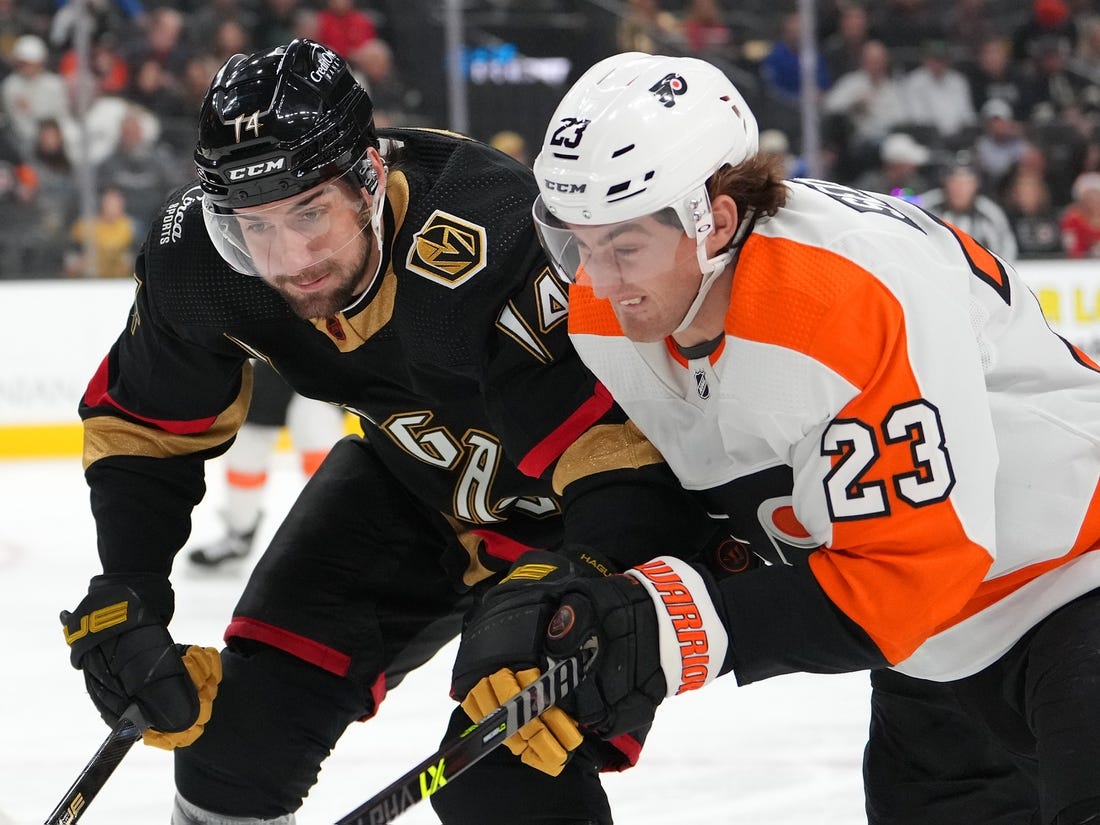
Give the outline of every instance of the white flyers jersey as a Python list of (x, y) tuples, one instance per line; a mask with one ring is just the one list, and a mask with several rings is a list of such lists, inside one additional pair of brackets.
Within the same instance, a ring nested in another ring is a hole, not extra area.
[[(1100, 367), (1048, 328), (1036, 300), (1011, 267), (961, 232), (909, 203), (820, 181), (789, 181), (789, 200), (775, 216), (758, 221), (736, 261), (723, 342), (710, 356), (687, 361), (671, 342), (634, 344), (624, 337), (610, 305), (581, 283), (571, 289), (570, 331), (580, 355), (672, 467), (686, 488), (699, 491), (745, 532), (749, 521), (780, 563), (797, 554), (841, 621), (864, 633), (884, 662), (911, 676), (944, 681), (971, 675), (998, 658), (1041, 618), (1100, 583), (1100, 446)], [(782, 660), (782, 649), (745, 654), (771, 660), (737, 675), (743, 681), (807, 666)], [(775, 615), (736, 619), (753, 625), (754, 640), (775, 624)], [(814, 613), (806, 606), (806, 633), (814, 634)], [(800, 617), (801, 604), (772, 607)], [(841, 657), (814, 669), (845, 669)], [(731, 627), (733, 644), (750, 633)], [(757, 588), (771, 586), (753, 571)]]

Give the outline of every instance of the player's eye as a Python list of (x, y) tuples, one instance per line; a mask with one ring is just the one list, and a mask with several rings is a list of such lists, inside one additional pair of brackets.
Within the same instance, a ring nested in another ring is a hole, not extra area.
[(244, 224), (246, 234), (258, 237), (270, 232), (272, 228), (272, 224), (268, 222), (258, 221), (246, 221)]

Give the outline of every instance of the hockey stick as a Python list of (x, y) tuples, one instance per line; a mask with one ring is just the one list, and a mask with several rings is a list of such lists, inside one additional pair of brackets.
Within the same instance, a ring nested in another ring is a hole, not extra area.
[(484, 757), (523, 726), (555, 704), (578, 685), (597, 654), (594, 638), (577, 653), (556, 663), (534, 682), (476, 724), (471, 725), (457, 738), (445, 744), (436, 752), (373, 797), (339, 820), (335, 825), (386, 825), (413, 805), (427, 798)]
[(45, 825), (71, 825), (79, 819), (88, 805), (96, 796), (134, 743), (139, 740), (147, 724), (136, 705), (131, 705), (124, 712), (117, 723), (57, 806), (45, 821)]

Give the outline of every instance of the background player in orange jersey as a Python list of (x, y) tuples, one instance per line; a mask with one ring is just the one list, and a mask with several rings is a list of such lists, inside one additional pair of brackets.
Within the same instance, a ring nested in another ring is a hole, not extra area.
[[(678, 549), (619, 575), (562, 584), (502, 585), (467, 629), (455, 666), (473, 700), (494, 705), (493, 685), (477, 678), (508, 662), (485, 654), (506, 649), (511, 605), (548, 594), (560, 607), (516, 632), (544, 635), (546, 656), (562, 656), (594, 636), (599, 646), (593, 672), (565, 707), (582, 726), (608, 736), (650, 719), (661, 700), (732, 672), (739, 685), (790, 672), (871, 671), (873, 695), (864, 777), (870, 823), (1080, 823), (1100, 821), (1100, 394), (1100, 368), (1046, 325), (1034, 296), (1002, 257), (912, 203), (816, 180), (788, 180), (759, 154), (756, 119), (720, 70), (699, 60), (625, 53), (601, 62), (580, 78), (556, 109), (534, 167), (541, 193), (533, 209), (542, 242), (559, 273), (570, 280), (570, 335), (582, 358), (710, 512), (728, 515), (731, 531), (759, 564), (724, 579), (676, 557)], [(617, 517), (653, 524), (639, 507)]]
[(221, 535), (208, 542), (198, 543), (189, 550), (187, 558), (198, 569), (220, 569), (244, 559), (251, 553), (264, 511), (264, 498), (268, 487), (269, 473), (281, 428), (286, 427), (297, 455), (302, 476), (308, 479), (318, 468), (332, 446), (344, 433), (344, 413), (340, 408), (298, 395), (267, 362), (254, 358), (252, 397), (247, 416), (225, 458), (225, 497), (218, 514), (223, 528)]

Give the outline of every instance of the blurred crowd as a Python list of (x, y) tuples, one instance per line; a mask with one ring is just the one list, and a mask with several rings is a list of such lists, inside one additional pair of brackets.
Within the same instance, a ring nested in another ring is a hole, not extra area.
[[(1005, 258), (1100, 257), (1100, 3), (1090, 0), (819, 0), (814, 7), (813, 47), (804, 49), (799, 4), (689, 0), (678, 10), (660, 0), (630, 0), (631, 12), (619, 28), (618, 48), (693, 54), (723, 65), (739, 85), (753, 90), (748, 99), (761, 122), (763, 147), (785, 157), (791, 176), (809, 173), (856, 187), (905, 197), (959, 226)], [(798, 152), (804, 51), (820, 116), (820, 146), (812, 164)]]
[(198, 108), (214, 74), (230, 55), (282, 44), (299, 35), (316, 39), (346, 55), (360, 81), (371, 90), (379, 126), (415, 120), (421, 95), (401, 79), (384, 33), (384, 15), (348, 0), (195, 0), (163, 4), (152, 0), (0, 0), (0, 231), (0, 278), (73, 277), (129, 277), (133, 256), (164, 196), (193, 177), (192, 157)]
[[(811, 75), (820, 116), (821, 151), (809, 162), (800, 149), (801, 21), (795, 0), (625, 0), (616, 18), (615, 48), (703, 56), (728, 70), (762, 121), (762, 148), (782, 156), (792, 177), (810, 172), (841, 183), (909, 198), (964, 229), (1007, 258), (1100, 256), (1100, 0), (817, 0)], [(132, 255), (165, 193), (192, 178), (191, 154), (198, 106), (216, 69), (232, 54), (274, 46), (298, 36), (312, 37), (344, 54), (374, 99), (379, 125), (426, 123), (416, 79), (388, 45), (386, 13), (360, 0), (82, 0), (0, 0), (0, 278), (129, 276)], [(528, 149), (516, 133), (494, 136), (505, 150), (528, 161)], [(521, 14), (523, 2), (494, 1)]]

